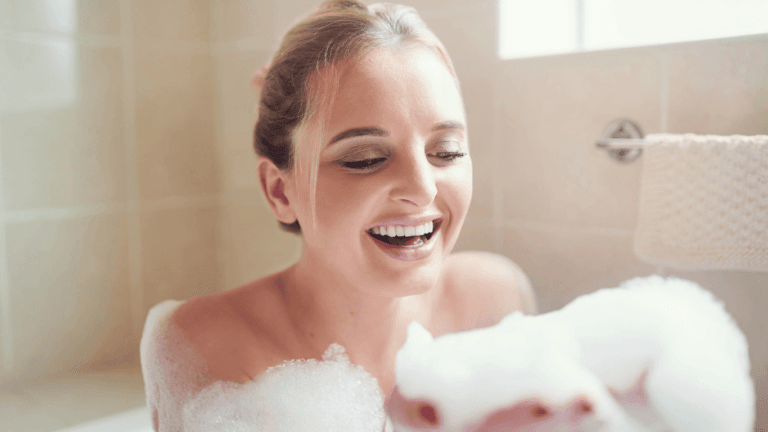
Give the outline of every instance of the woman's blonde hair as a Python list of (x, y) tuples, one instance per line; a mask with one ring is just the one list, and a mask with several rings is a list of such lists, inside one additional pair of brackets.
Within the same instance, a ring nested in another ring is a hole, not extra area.
[[(266, 71), (256, 82), (261, 87), (260, 92), (254, 142), (257, 154), (271, 160), (281, 171), (297, 170), (296, 176), (309, 181), (308, 196), (302, 197), (303, 202), (314, 204), (319, 155), (321, 149), (320, 132), (327, 121), (327, 108), (332, 106), (340, 75), (339, 64), (361, 59), (373, 48), (419, 46), (431, 49), (443, 60), (455, 79), (456, 74), (445, 47), (429, 29), (412, 7), (382, 3), (367, 6), (355, 0), (336, 0), (324, 2), (320, 9), (291, 28), (286, 35)], [(296, 233), (302, 232), (297, 220), (294, 224), (279, 223), (284, 230)], [(306, 153), (307, 157), (296, 158), (296, 154)], [(310, 120), (315, 127), (308, 127)]]

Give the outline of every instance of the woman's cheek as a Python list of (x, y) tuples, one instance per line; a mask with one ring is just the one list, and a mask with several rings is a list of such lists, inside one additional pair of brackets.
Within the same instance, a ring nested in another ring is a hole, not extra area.
[(463, 208), (463, 217), (467, 212), (471, 201), (473, 190), (473, 170), (471, 160), (467, 154), (467, 161), (461, 167), (461, 173), (454, 178), (453, 184), (453, 188), (456, 192), (456, 199)]

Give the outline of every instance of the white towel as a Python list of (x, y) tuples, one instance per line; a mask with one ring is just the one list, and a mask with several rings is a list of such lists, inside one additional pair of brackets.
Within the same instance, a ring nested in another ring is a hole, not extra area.
[(768, 136), (733, 136), (656, 134), (646, 136), (647, 145), (644, 150), (643, 170), (639, 201), (639, 217), (634, 239), (635, 254), (644, 261), (660, 266), (681, 269), (728, 269), (768, 271)]

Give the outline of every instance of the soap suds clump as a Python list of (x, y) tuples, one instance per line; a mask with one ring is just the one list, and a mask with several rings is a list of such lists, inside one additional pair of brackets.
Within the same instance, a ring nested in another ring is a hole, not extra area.
[(291, 360), (270, 368), (253, 382), (242, 384), (219, 381), (206, 388), (193, 399), (186, 403), (183, 410), (184, 430), (191, 432), (216, 432), (220, 431), (253, 432), (310, 432), (381, 432), (385, 419), (383, 407), (383, 396), (376, 379), (359, 366), (351, 364), (343, 348), (337, 344), (331, 344), (321, 360)]

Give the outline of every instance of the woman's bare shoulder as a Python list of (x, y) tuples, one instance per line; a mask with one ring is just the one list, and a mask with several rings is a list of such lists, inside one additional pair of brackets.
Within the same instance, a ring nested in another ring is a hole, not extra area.
[(463, 310), (465, 325), (470, 328), (484, 327), (497, 323), (505, 316), (514, 311), (521, 311), (527, 314), (536, 314), (535, 297), (529, 279), (518, 265), (508, 258), (498, 254), (476, 251), (464, 251), (449, 255), (445, 272), (446, 292), (450, 292), (457, 306)]
[[(181, 406), (202, 390), (217, 381), (244, 383), (252, 381), (270, 366), (280, 363), (266, 337), (260, 337), (257, 321), (247, 319), (237, 305), (241, 301), (259, 301), (259, 289), (265, 284), (262, 279), (246, 286), (229, 291), (197, 297), (184, 302), (172, 300), (165, 301), (153, 307), (148, 315), (141, 343), (141, 360), (147, 397), (156, 431), (159, 424), (181, 425)], [(255, 298), (243, 299), (243, 293), (256, 293)]]
[(222, 310), (220, 298), (216, 295), (206, 295), (175, 304), (171, 309), (170, 301), (163, 302), (152, 308), (146, 322), (142, 342), (142, 363), (144, 367), (152, 369), (145, 373), (145, 381), (149, 379), (167, 383), (171, 382), (198, 389), (212, 382), (211, 372), (217, 369), (216, 363), (211, 361), (217, 359), (210, 354), (222, 345), (217, 342), (216, 334), (227, 334), (226, 330), (229, 326), (226, 321), (226, 315)]
[(271, 365), (275, 349), (269, 343), (268, 327), (259, 322), (258, 315), (253, 313), (251, 308), (246, 308), (243, 304), (249, 302), (269, 302), (268, 296), (262, 295), (268, 281), (261, 279), (242, 287), (220, 293), (198, 297), (190, 300), (177, 309), (172, 320), (205, 362), (211, 381), (226, 381), (244, 383), (252, 380)]

